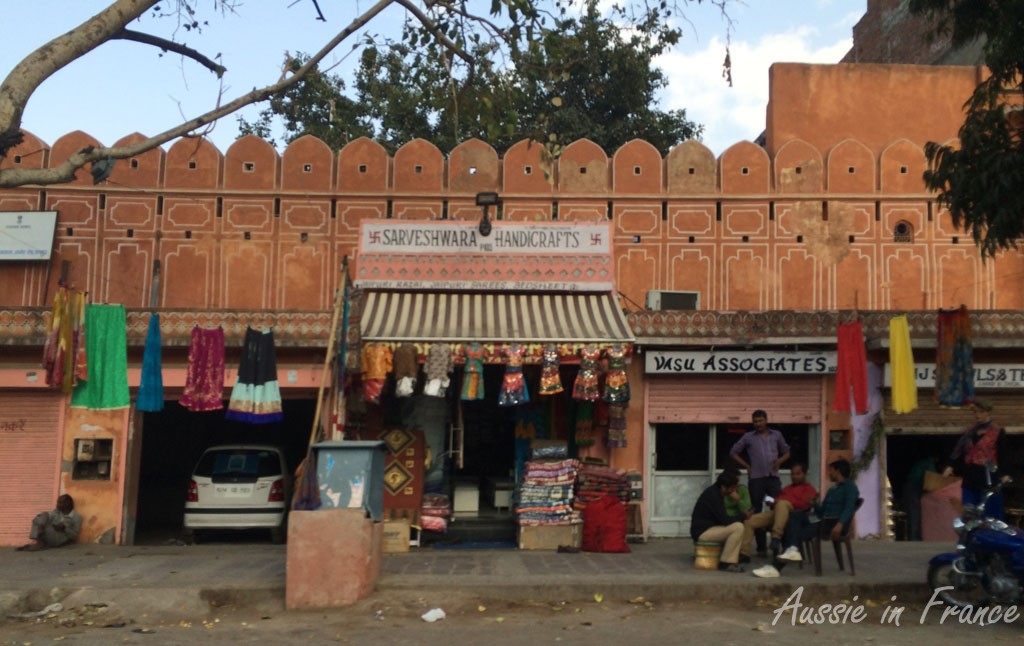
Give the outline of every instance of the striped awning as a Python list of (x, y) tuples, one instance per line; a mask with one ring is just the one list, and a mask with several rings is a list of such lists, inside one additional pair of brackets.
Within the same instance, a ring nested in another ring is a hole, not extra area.
[(369, 291), (361, 319), (361, 335), (364, 340), (381, 341), (438, 342), (595, 343), (632, 343), (634, 338), (615, 297), (607, 293), (509, 293)]

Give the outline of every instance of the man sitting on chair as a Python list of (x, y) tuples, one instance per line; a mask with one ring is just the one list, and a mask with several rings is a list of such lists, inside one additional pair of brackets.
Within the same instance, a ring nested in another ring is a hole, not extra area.
[(794, 462), (791, 467), (791, 484), (783, 488), (774, 502), (769, 502), (769, 511), (753, 514), (744, 524), (745, 533), (742, 541), (740, 562), (749, 562), (750, 547), (756, 529), (771, 527), (772, 540), (770, 545), (773, 557), (796, 561), (802, 560), (799, 548), (802, 529), (808, 525), (807, 513), (818, 494), (814, 487), (806, 481), (806, 468), (802, 463)]
[[(796, 546), (813, 537), (817, 531), (821, 537), (836, 541), (840, 540), (848, 533), (856, 507), (859, 491), (855, 483), (850, 479), (851, 467), (847, 460), (840, 459), (831, 463), (828, 468), (829, 479), (834, 483), (827, 492), (824, 501), (819, 503), (816, 495), (812, 508), (815, 514), (821, 518), (820, 522), (809, 524), (794, 532), (793, 538), (788, 540), (796, 540)], [(754, 570), (753, 575), (766, 578), (778, 577), (787, 560), (799, 560), (776, 558), (773, 563)]]

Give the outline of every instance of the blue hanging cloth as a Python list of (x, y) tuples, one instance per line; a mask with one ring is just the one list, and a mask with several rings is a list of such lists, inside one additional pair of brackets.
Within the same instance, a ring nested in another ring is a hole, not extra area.
[(164, 406), (163, 387), (161, 361), (161, 339), (159, 315), (154, 312), (150, 317), (144, 351), (141, 378), (136, 404), (136, 410), (144, 412), (157, 412), (163, 410)]

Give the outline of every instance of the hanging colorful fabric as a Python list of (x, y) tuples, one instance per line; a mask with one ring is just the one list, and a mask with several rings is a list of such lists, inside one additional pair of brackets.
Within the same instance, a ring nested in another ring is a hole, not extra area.
[(60, 286), (57, 291), (45, 341), (43, 365), (47, 385), (55, 389), (59, 389), (66, 393), (70, 393), (80, 381), (84, 381), (88, 379), (85, 342), (85, 294)]
[(626, 414), (627, 406), (624, 404), (610, 404), (608, 412), (609, 423), (606, 444), (607, 448), (627, 448), (627, 431)]
[(188, 360), (186, 382), (179, 403), (187, 409), (194, 412), (201, 412), (223, 409), (223, 402), (225, 355), (224, 332), (222, 328), (206, 329), (196, 326), (192, 328)]
[(958, 310), (938, 310), (937, 349), (935, 379), (935, 394), (939, 404), (943, 406), (959, 407), (971, 403), (974, 398), (974, 381), (972, 333), (967, 307), (961, 306)]
[(409, 397), (414, 393), (419, 369), (416, 346), (407, 342), (402, 344), (394, 351), (393, 362), (397, 397)]
[(524, 347), (514, 344), (504, 350), (503, 354), (507, 356), (507, 364), (499, 399), (499, 406), (516, 406), (529, 402), (529, 396), (522, 370)]
[(424, 387), (424, 394), (436, 397), (444, 397), (450, 384), (450, 374), (454, 368), (454, 360), (451, 347), (444, 343), (436, 343), (431, 346), (428, 352), (424, 367), (427, 382)]
[(578, 373), (574, 383), (573, 398), (580, 401), (595, 401), (600, 397), (596, 365), (600, 355), (600, 349), (592, 345), (587, 345), (580, 352), (581, 361)]
[(243, 350), (239, 368), (226, 415), (226, 419), (255, 424), (263, 424), (276, 422), (283, 419), (283, 411), (276, 366), (276, 354), (272, 328), (260, 332), (247, 326)]
[(127, 370), (126, 312), (123, 305), (97, 305), (91, 304), (85, 307), (86, 325), (90, 331), (87, 352), (90, 359), (88, 366), (88, 381), (78, 383), (72, 395), (71, 406), (103, 410), (129, 407), (130, 403)]
[(890, 323), (890, 335), (889, 358), (891, 377), (891, 405), (893, 412), (901, 414), (911, 412), (917, 408), (918, 403), (914, 361), (910, 341), (909, 329), (906, 316), (901, 315), (891, 318)]
[[(850, 323), (839, 323), (837, 333), (837, 358), (836, 383), (833, 410), (839, 412), (866, 413), (868, 409), (867, 361), (861, 321), (855, 321)], [(851, 389), (854, 409), (850, 409)]]
[(484, 351), (479, 343), (471, 343), (463, 349), (465, 360), (461, 396), (461, 400), (480, 400), (484, 398), (484, 383), (483, 374), (484, 366), (483, 361)]
[(594, 420), (594, 402), (588, 401), (582, 401), (576, 405), (576, 411), (574, 440), (576, 445), (583, 447), (595, 445)]
[(145, 344), (140, 382), (136, 403), (136, 410), (144, 412), (157, 412), (163, 410), (164, 406), (161, 357), (161, 339), (159, 314), (153, 312), (150, 317)]
[(609, 358), (608, 371), (605, 377), (605, 385), (602, 399), (609, 403), (619, 403), (624, 404), (629, 402), (631, 396), (626, 369), (625, 350), (620, 346), (613, 346), (607, 353)]
[(560, 363), (559, 355), (557, 349), (552, 343), (544, 347), (542, 357), (542, 367), (539, 391), (539, 395), (552, 395), (565, 392), (561, 382), (559, 369)]
[(364, 398), (367, 402), (376, 404), (380, 403), (387, 374), (391, 371), (393, 357), (391, 349), (382, 343), (369, 343), (362, 348), (362, 365)]

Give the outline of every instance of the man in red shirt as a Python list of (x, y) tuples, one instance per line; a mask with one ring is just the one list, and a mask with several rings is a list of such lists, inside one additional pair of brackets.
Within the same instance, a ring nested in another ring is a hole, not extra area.
[(792, 512), (807, 512), (818, 494), (814, 487), (806, 482), (806, 467), (797, 461), (791, 465), (791, 484), (783, 488), (773, 503), (769, 503), (770, 510), (755, 514), (744, 522), (744, 534), (741, 540), (741, 562), (749, 562), (750, 545), (756, 529), (772, 527), (771, 548), (774, 556), (788, 560), (801, 560), (798, 545), (785, 545), (786, 551), (779, 555), (782, 542)]

